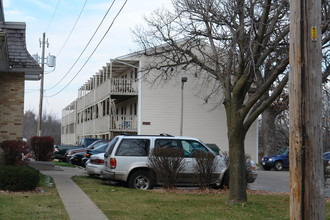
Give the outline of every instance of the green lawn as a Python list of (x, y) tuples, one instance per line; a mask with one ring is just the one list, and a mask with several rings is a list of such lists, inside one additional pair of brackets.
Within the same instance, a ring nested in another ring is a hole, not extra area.
[(71, 167), (73, 168), (76, 167), (76, 166), (70, 163), (63, 162), (59, 161), (52, 161), (52, 163), (56, 166)]
[[(237, 220), (258, 219), (276, 220), (281, 219), (289, 219), (289, 196), (283, 195), (248, 195), (248, 204), (240, 205), (230, 205), (226, 204), (228, 196), (226, 193), (201, 193), (197, 194), (192, 192), (188, 193), (163, 192), (158, 190), (144, 191), (106, 185), (102, 180), (89, 177), (74, 177), (73, 179), (110, 219), (166, 219), (171, 220), (180, 219), (233, 219)], [(327, 202), (327, 219), (330, 219), (330, 204)]]
[(0, 220), (20, 220), (33, 219), (62, 220), (69, 220), (68, 216), (63, 205), (51, 178), (43, 176), (42, 175), (41, 186), (42, 191), (37, 193), (36, 192), (14, 193), (0, 192)]
[[(228, 197), (226, 193), (214, 193), (214, 191), (206, 191), (202, 193), (194, 191), (179, 191), (165, 192), (161, 190), (156, 190), (146, 191), (130, 189), (118, 186), (111, 186), (96, 178), (78, 176), (73, 179), (111, 220), (122, 219), (127, 219), (131, 220), (140, 219), (160, 219), (164, 220), (187, 219), (210, 219), (229, 220), (233, 219), (238, 220), (242, 219), (246, 220), (265, 219), (269, 220), (274, 219), (289, 219), (289, 197), (285, 195), (248, 195), (248, 203), (241, 205), (228, 205), (226, 202)], [(50, 219), (63, 220), (69, 219), (51, 178), (43, 176), (41, 186), (44, 192), (10, 193), (6, 193), (0, 192), (0, 220)], [(330, 203), (326, 203), (326, 213), (327, 219), (330, 219)]]

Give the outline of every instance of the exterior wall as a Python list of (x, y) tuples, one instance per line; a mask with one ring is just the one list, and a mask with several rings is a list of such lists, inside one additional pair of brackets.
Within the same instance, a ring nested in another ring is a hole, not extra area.
[(74, 101), (68, 106), (64, 109), (62, 111), (61, 131), (61, 143), (72, 144), (76, 144), (76, 114), (77, 116), (76, 107), (76, 101)]
[[(124, 94), (119, 94), (117, 90), (114, 90), (114, 79), (128, 79), (132, 74), (129, 69), (116, 75), (109, 74), (111, 78), (107, 78), (102, 84), (93, 83), (95, 80), (88, 84), (83, 88), (89, 88), (81, 91), (77, 101), (76, 115), (80, 121), (76, 124), (75, 133), (61, 137), (66, 137), (67, 144), (72, 144), (72, 140), (76, 141), (81, 137), (100, 137), (105, 134), (109, 137), (122, 133), (129, 132), (133, 130), (117, 129), (123, 126), (123, 120), (127, 122), (127, 117), (132, 117), (131, 123), (137, 125), (135, 133), (147, 135), (166, 133), (173, 135), (180, 135), (181, 113), (181, 77), (188, 77), (188, 81), (184, 85), (184, 92), (183, 96), (184, 100), (183, 121), (183, 136), (189, 136), (198, 138), (207, 144), (215, 144), (223, 151), (228, 151), (228, 144), (226, 120), (226, 115), (223, 105), (218, 105), (221, 101), (221, 94), (214, 98), (206, 102), (203, 98), (207, 92), (205, 90), (213, 86), (206, 86), (202, 81), (203, 76), (195, 77), (184, 72), (182, 72), (171, 78), (161, 82), (152, 83), (155, 79), (155, 75), (151, 73), (147, 76), (143, 76), (138, 82), (139, 86), (132, 90), (140, 89), (136, 95), (128, 96)], [(255, 122), (247, 134), (245, 142), (245, 150), (247, 154), (251, 155), (252, 159), (257, 161), (257, 127)], [(103, 100), (108, 100), (110, 107), (109, 114), (104, 115), (100, 112)], [(127, 59), (136, 60), (140, 60), (141, 69), (148, 62), (147, 58), (127, 57)], [(99, 113), (95, 117), (94, 110), (85, 110), (94, 108), (98, 106)], [(88, 113), (88, 120), (81, 121), (80, 118), (85, 118)], [(126, 119), (120, 119), (121, 116)], [(116, 126), (112, 127), (115, 122)]]
[(0, 142), (6, 140), (18, 140), (23, 138), (23, 126), (24, 104), (24, 73), (0, 73)]
[[(182, 135), (185, 136), (198, 138), (207, 144), (215, 144), (223, 151), (229, 151), (227, 134), (226, 115), (223, 105), (216, 107), (216, 100), (212, 104), (211, 100), (206, 103), (203, 99), (199, 97), (201, 91), (196, 88), (200, 86), (198, 78), (192, 76), (180, 75), (163, 83), (156, 85), (148, 84), (149, 79), (142, 82), (141, 101), (141, 134), (155, 134), (166, 133), (177, 136), (180, 136), (181, 114), (181, 76), (187, 76), (188, 81), (184, 83), (183, 106), (183, 130)], [(255, 122), (247, 134), (245, 142), (245, 152), (250, 155), (254, 161), (257, 161), (257, 127)], [(217, 103), (222, 100), (220, 97)]]

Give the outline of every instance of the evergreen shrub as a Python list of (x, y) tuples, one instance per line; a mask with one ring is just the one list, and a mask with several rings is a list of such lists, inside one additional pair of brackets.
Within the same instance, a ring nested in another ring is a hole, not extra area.
[(21, 166), (0, 166), (0, 190), (19, 191), (24, 191), (31, 190), (35, 189), (38, 185), (40, 180), (40, 172), (37, 170), (31, 167)]

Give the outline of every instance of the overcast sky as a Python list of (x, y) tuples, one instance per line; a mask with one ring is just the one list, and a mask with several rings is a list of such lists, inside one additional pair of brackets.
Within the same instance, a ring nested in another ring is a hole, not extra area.
[[(98, 48), (92, 56), (91, 54), (104, 35), (125, 1), (125, 0), (22, 0), (3, 0), (5, 21), (26, 22), (26, 36), (27, 48), (30, 54), (34, 54), (38, 53), (41, 57), (41, 48), (39, 42), (42, 38), (44, 32), (48, 40), (49, 46), (46, 50), (45, 54), (56, 55), (56, 69), (45, 66), (45, 96), (43, 108), (47, 113), (55, 114), (59, 119), (61, 116), (62, 109), (78, 97), (78, 88), (84, 84), (90, 77), (101, 69), (110, 59), (127, 54), (138, 49), (138, 45), (133, 42), (133, 38), (131, 30), (140, 25), (144, 25), (144, 17), (150, 15), (155, 9), (167, 8), (171, 7), (171, 0), (128, 0), (122, 11), (114, 22), (108, 33)], [(38, 114), (40, 89), (40, 81), (26, 81), (25, 96), (25, 110), (31, 110)], [(114, 3), (112, 7), (99, 30), (82, 55), (81, 54), (113, 2)], [(83, 67), (89, 56), (91, 57), (85, 66)], [(81, 57), (75, 65), (74, 64), (80, 55)], [(59, 93), (66, 85), (67, 86), (63, 91)], [(64, 78), (59, 84), (58, 82), (64, 77)], [(75, 29), (71, 32), (75, 24)], [(78, 74), (74, 80), (73, 77)], [(69, 86), (68, 84), (73, 79)]]

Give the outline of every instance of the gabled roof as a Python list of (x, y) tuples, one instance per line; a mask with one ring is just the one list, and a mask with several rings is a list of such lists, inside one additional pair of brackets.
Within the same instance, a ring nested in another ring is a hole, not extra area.
[(27, 50), (26, 45), (25, 33), (26, 25), (24, 22), (5, 22), (4, 17), (2, 0), (0, 0), (0, 72), (8, 72), (6, 73), (16, 72), (25, 73), (25, 80), (39, 80), (42, 69), (38, 64), (32, 57)]

